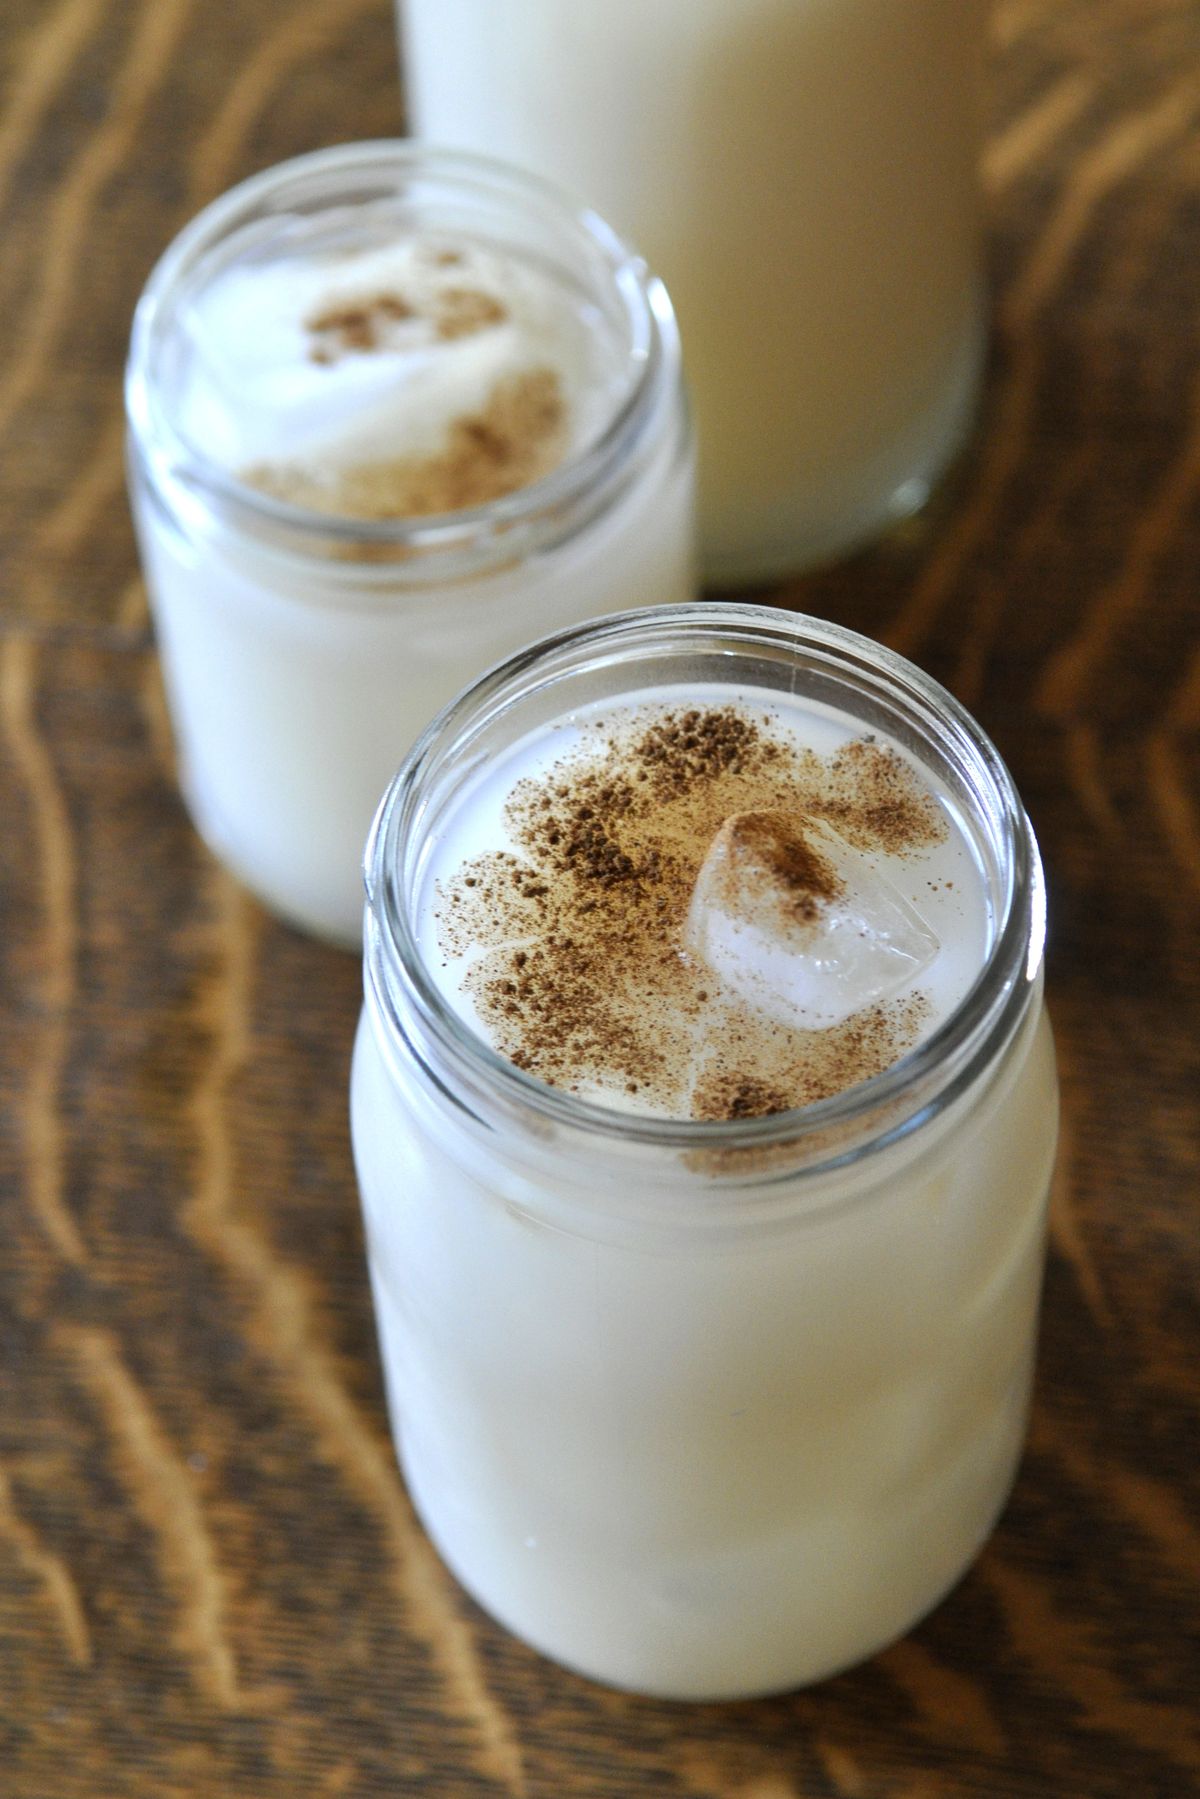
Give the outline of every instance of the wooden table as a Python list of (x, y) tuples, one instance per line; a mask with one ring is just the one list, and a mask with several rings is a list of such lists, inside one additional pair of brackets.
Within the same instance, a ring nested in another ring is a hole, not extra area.
[(920, 1631), (867, 1666), (808, 1693), (760, 1704), (688, 1709), (618, 1697), (560, 1672), (503, 1635), (462, 1597), (416, 1529), (393, 1463), (381, 1401), (343, 1101), (359, 968), (267, 919), (198, 846), (176, 796), (153, 650), (122, 492), (120, 373), (130, 312), (151, 260), (197, 206), (246, 173), (319, 143), (399, 129), (392, 17), (382, 0), (7, 0), (0, 127), (0, 361), (2, 634), (0, 638), (0, 1199), (0, 1792), (8, 1799), (196, 1795), (687, 1795), (691, 1799), (974, 1795), (1133, 1799), (1200, 1792), (1198, 1052), (1200, 879), (1200, 17), (1190, 0), (1002, 0), (996, 8), (990, 190), (997, 326), (984, 429), (934, 514), (870, 554), (779, 596), (888, 639), (947, 680), (997, 737), (1025, 794), (1046, 851), (1053, 909), (1051, 983), (1067, 1106), (1032, 1443), (1008, 1514), (974, 1571)]

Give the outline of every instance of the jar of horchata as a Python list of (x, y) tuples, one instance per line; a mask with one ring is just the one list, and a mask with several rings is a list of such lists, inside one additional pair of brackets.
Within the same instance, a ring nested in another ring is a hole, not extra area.
[(610, 0), (601, 7), (553, 0), (399, 0), (409, 115), (419, 137), (503, 155), (570, 185), (640, 244), (668, 284), (678, 310), (699, 435), (701, 538), (706, 575), (728, 585), (781, 574), (844, 553), (922, 504), (971, 425), (985, 349), (985, 305), (977, 179), (985, 11), (978, 0)]
[(909, 1628), (954, 1584), (991, 1530), (1011, 1485), (1026, 1427), (1057, 1111), (1053, 1047), (1042, 1004), (1043, 892), (1037, 849), (1012, 780), (988, 739), (949, 694), (901, 658), (850, 632), (784, 611), (715, 604), (633, 612), (556, 635), (485, 676), (439, 716), (410, 755), (379, 810), (367, 850), (366, 998), (352, 1074), (352, 1123), (379, 1337), (398, 1452), (415, 1505), (447, 1563), (480, 1604), (541, 1651), (601, 1681), (670, 1698), (728, 1698), (788, 1689), (861, 1659)]
[(264, 172), (215, 202), (181, 233), (152, 274), (136, 314), (128, 375), (131, 492), (186, 794), (196, 825), (213, 850), (267, 903), (301, 926), (351, 946), (361, 941), (361, 851), (375, 806), (398, 761), (439, 707), (492, 662), (547, 631), (639, 601), (677, 603), (692, 597), (692, 453), (675, 323), (664, 287), (608, 226), (537, 179), (476, 156), (384, 142), (330, 148)]

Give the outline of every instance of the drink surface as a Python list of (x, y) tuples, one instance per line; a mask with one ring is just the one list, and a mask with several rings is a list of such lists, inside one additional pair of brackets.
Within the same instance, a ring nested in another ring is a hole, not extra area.
[(417, 898), (418, 933), (425, 963), (458, 1015), (518, 1066), (555, 1086), (620, 1110), (676, 1118), (736, 1120), (824, 1100), (891, 1065), (941, 1024), (964, 998), (985, 962), (994, 931), (985, 881), (971, 838), (949, 795), (893, 741), (823, 704), (717, 685), (652, 689), (585, 709), (524, 738), (460, 790), (426, 857)]
[(619, 403), (627, 376), (618, 347), (565, 276), (473, 236), (410, 226), (380, 205), (336, 210), (313, 220), (264, 220), (246, 229), (177, 309), (160, 363), (166, 404), (178, 432), (203, 456), (246, 484), (317, 512), (370, 519), (431, 516), (489, 503), (540, 478), (597, 438)]

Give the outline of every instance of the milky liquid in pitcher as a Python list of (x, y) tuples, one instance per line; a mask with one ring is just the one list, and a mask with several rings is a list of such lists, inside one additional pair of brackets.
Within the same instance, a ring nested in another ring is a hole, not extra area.
[(977, 177), (985, 10), (977, 0), (610, 0), (603, 7), (537, 0), (503, 8), (490, 0), (399, 0), (410, 116), (418, 136), (502, 155), (567, 185), (621, 228), (663, 274), (677, 306), (700, 439), (700, 526), (706, 572), (728, 585), (764, 578), (840, 554), (922, 503), (967, 429), (978, 387), (986, 332)]

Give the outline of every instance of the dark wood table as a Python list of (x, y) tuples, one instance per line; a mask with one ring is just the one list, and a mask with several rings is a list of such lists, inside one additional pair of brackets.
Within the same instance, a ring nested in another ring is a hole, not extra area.
[(248, 172), (317, 144), (400, 128), (392, 16), (380, 0), (6, 0), (0, 121), (0, 569), (0, 1202), (0, 1792), (8, 1799), (197, 1795), (687, 1795), (691, 1799), (977, 1795), (1133, 1799), (1200, 1792), (1200, 1439), (1198, 1142), (1200, 949), (1200, 16), (1192, 0), (1001, 0), (994, 10), (993, 129), (987, 157), (997, 321), (985, 420), (971, 453), (931, 515), (850, 565), (792, 585), (778, 597), (883, 637), (925, 663), (975, 710), (1009, 758), (1044, 843), (1053, 907), (1051, 985), (1067, 1107), (1031, 1446), (1009, 1511), (976, 1568), (921, 1630), (865, 1667), (807, 1693), (756, 1705), (684, 1708), (608, 1694), (547, 1664), (492, 1626), (457, 1590), (414, 1525), (385, 1430), (343, 1097), (359, 968), (268, 919), (200, 849), (176, 797), (156, 665), (122, 492), (121, 368), (131, 308), (153, 258), (200, 203)]

